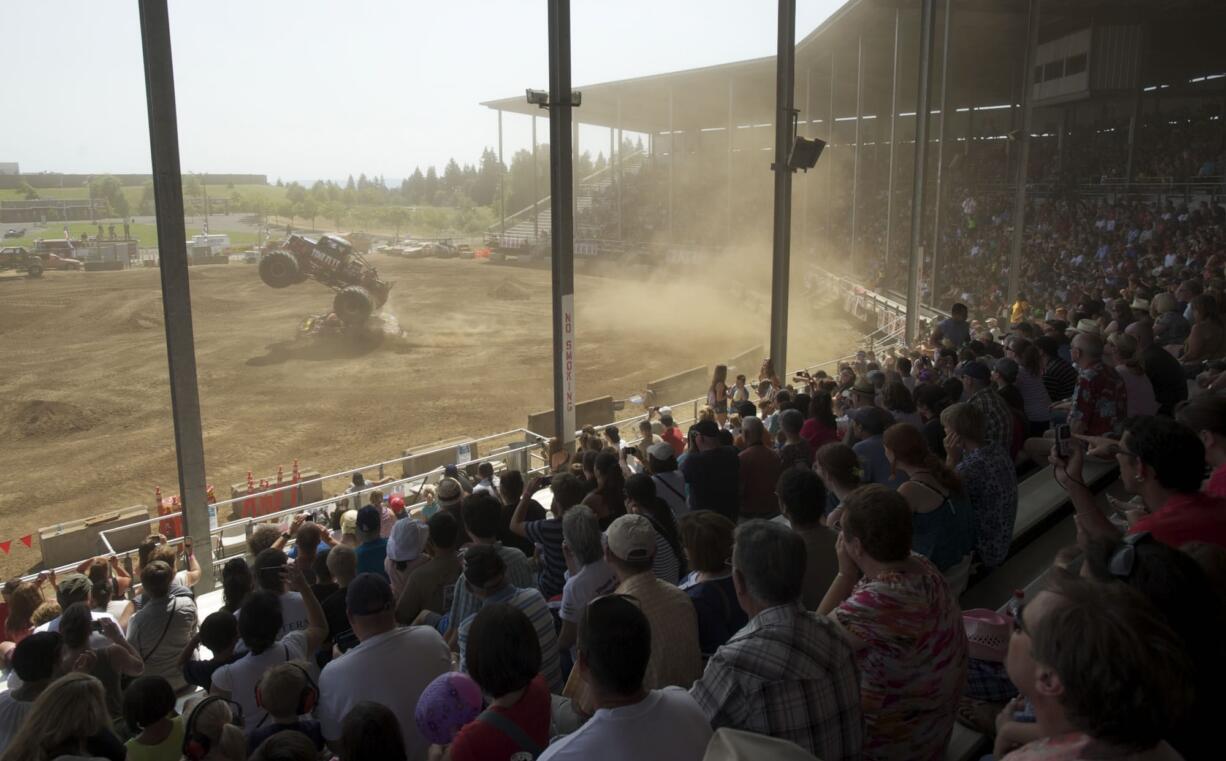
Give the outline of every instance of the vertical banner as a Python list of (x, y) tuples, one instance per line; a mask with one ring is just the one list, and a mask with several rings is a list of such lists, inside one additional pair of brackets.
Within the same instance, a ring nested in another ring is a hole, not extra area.
[(564, 427), (565, 443), (573, 442), (575, 435), (575, 410), (576, 406), (575, 375), (575, 330), (574, 321), (573, 294), (564, 294), (562, 298), (563, 324), (564, 384)]

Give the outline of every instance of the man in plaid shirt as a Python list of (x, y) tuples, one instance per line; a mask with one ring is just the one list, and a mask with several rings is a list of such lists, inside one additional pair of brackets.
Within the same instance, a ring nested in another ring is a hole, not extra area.
[(804, 543), (798, 535), (781, 524), (755, 519), (739, 526), (735, 536), (733, 578), (739, 604), (750, 617), (750, 622), (717, 651), (690, 692), (715, 728), (728, 727), (790, 740), (825, 761), (860, 759), (863, 731), (858, 674), (852, 649), (829, 619), (804, 609), (800, 603), (806, 560)]

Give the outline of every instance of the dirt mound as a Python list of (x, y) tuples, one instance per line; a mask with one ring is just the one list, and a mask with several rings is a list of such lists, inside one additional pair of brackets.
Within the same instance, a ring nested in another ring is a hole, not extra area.
[(98, 416), (91, 412), (71, 403), (41, 400), (32, 400), (18, 404), (11, 414), (10, 429), (18, 438), (50, 438), (74, 434), (90, 430), (99, 422)]
[(125, 327), (131, 330), (161, 330), (163, 323), (162, 315), (158, 312), (153, 313), (147, 312), (137, 312), (130, 315), (124, 322)]
[(511, 301), (514, 300), (527, 300), (532, 297), (532, 290), (514, 279), (509, 279), (502, 282), (490, 291), (489, 295), (495, 299)]

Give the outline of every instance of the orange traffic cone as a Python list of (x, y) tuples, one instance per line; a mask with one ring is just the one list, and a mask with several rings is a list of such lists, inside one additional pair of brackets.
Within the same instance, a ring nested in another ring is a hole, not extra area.
[(299, 484), (300, 480), (300, 474), (298, 461), (295, 457), (293, 461), (291, 476), (291, 483), (294, 487), (289, 490), (290, 506), (295, 507), (300, 504), (301, 488)]
[(282, 489), (284, 475), (282, 466), (278, 464), (276, 479), (276, 484), (277, 488), (275, 502), (277, 509), (282, 509), (288, 506), (288, 501), (286, 493)]
[(250, 469), (247, 474), (247, 499), (243, 501), (242, 514), (242, 518), (251, 518), (255, 516), (256, 512), (256, 501), (253, 496), (256, 488), (252, 472)]

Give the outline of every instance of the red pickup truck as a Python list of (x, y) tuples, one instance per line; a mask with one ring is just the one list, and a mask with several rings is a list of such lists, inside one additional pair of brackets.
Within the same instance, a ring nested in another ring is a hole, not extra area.
[(83, 270), (83, 263), (78, 259), (72, 257), (74, 250), (72, 242), (65, 239), (43, 239), (35, 242), (34, 251), (43, 261), (45, 270)]

